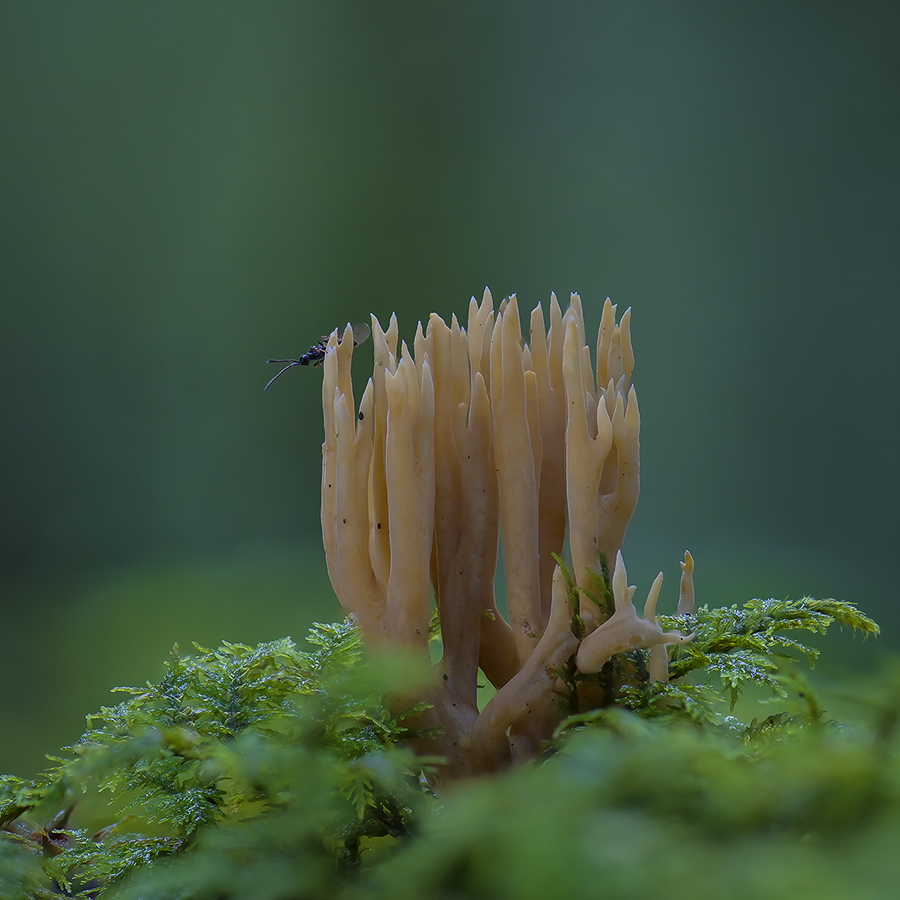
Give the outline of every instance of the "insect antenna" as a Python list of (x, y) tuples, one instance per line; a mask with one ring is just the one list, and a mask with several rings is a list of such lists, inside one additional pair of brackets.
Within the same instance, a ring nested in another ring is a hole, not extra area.
[(268, 391), (274, 382), (286, 371), (290, 368), (296, 365), (300, 365), (300, 360), (275, 360), (273, 359), (266, 362), (271, 363), (278, 363), (287, 362), (288, 364), (277, 373), (265, 386), (264, 390)]

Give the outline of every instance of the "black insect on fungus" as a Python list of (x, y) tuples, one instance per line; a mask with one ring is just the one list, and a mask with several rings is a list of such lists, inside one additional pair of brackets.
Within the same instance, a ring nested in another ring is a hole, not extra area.
[[(311, 346), (306, 353), (295, 359), (267, 359), (267, 364), (286, 364), (267, 384), (264, 390), (268, 391), (272, 385), (285, 371), (294, 366), (319, 366), (323, 364), (326, 352), (329, 335), (324, 335), (318, 342)], [(352, 325), (354, 347), (365, 341), (370, 336), (370, 328), (368, 324), (361, 323)]]

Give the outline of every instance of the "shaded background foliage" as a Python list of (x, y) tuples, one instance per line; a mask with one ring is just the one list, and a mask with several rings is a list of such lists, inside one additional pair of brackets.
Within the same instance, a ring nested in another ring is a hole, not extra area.
[(319, 545), (320, 386), (318, 372), (292, 371), (265, 396), (266, 357), (297, 354), (335, 325), (397, 310), (405, 339), (429, 311), (464, 313), (469, 297), (490, 284), (497, 299), (515, 290), (526, 307), (578, 289), (595, 323), (605, 297), (633, 306), (642, 414), (643, 492), (626, 546), (633, 580), (645, 585), (689, 547), (697, 558), (700, 601), (731, 604), (753, 595), (836, 595), (859, 603), (884, 624), (888, 645), (898, 619), (887, 587), (898, 538), (897, 303), (900, 278), (900, 10), (895, 4), (527, 3), (202, 3), (7, 5), (0, 12), (0, 230), (2, 441), (0, 445), (0, 650), (8, 676), (0, 687), (0, 770), (39, 768), (40, 752), (72, 738), (112, 684), (153, 678), (173, 641), (261, 640), (303, 633), (310, 618), (336, 618)]

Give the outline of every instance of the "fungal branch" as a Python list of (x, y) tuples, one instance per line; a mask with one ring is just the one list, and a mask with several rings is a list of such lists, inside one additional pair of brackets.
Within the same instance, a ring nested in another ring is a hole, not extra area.
[[(654, 613), (663, 575), (655, 580), (641, 618), (634, 608), (620, 549), (639, 494), (639, 409), (631, 378), (634, 365), (628, 310), (616, 323), (616, 307), (606, 300), (597, 339), (595, 371), (587, 343), (581, 299), (574, 293), (564, 314), (551, 294), (548, 330), (541, 305), (530, 314), (530, 341), (523, 344), (518, 306), (514, 295), (495, 309), (487, 290), (480, 304), (471, 299), (466, 328), (432, 314), (425, 329), (418, 325), (412, 355), (404, 342), (398, 355), (398, 325), (394, 315), (385, 331), (373, 315), (374, 370), (357, 409), (351, 384), (352, 328), (331, 336), (325, 348), (323, 394), (325, 437), (323, 448), (322, 522), (329, 573), (340, 602), (359, 622), (367, 641), (376, 649), (404, 648), (427, 659), (433, 596), (440, 621), (444, 655), (437, 664), (424, 725), (439, 726), (436, 750), (446, 758), (445, 778), (493, 770), (516, 758), (534, 754), (560, 720), (554, 702), (562, 669), (573, 664), (585, 679), (623, 651), (648, 650), (651, 678), (667, 679), (667, 646), (690, 638), (677, 632), (662, 632)], [(493, 591), (501, 532), (509, 617), (500, 614)], [(693, 607), (692, 559), (685, 555), (679, 613)], [(614, 562), (611, 585), (614, 610), (595, 594), (604, 561)], [(497, 692), (480, 712), (477, 695), (480, 668)], [(573, 582), (555, 561), (568, 539)]]

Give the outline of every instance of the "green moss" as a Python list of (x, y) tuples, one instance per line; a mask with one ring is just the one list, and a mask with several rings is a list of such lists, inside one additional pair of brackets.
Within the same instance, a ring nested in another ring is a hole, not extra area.
[[(797, 601), (752, 601), (741, 608), (701, 609), (689, 616), (661, 617), (661, 624), (696, 635), (672, 654), (670, 684), (649, 683), (642, 650), (611, 661), (603, 704), (585, 709), (573, 675), (567, 717), (539, 760), (503, 775), (462, 784), (437, 799), (428, 786), (429, 760), (418, 759), (403, 745), (417, 708), (392, 716), (381, 698), (405, 692), (423, 676), (402, 661), (367, 660), (352, 623), (315, 626), (308, 653), (283, 640), (252, 647), (232, 644), (183, 656), (174, 650), (162, 681), (127, 691), (129, 699), (90, 718), (88, 731), (39, 779), (0, 778), (0, 899), (71, 895), (107, 898), (260, 898), (379, 897), (498, 898), (632, 896), (716, 897), (879, 896), (900, 868), (890, 847), (900, 835), (900, 772), (895, 731), (900, 711), (900, 677), (871, 684), (854, 728), (834, 725), (806, 681), (785, 664), (792, 659), (815, 660), (816, 651), (795, 639), (797, 629), (820, 633), (835, 622), (870, 635), (878, 627), (850, 604), (805, 598)], [(747, 701), (749, 722), (736, 718), (733, 702), (747, 686), (765, 691), (778, 707)]]

